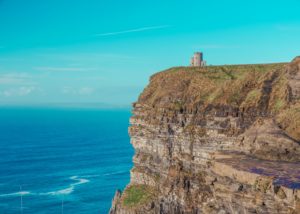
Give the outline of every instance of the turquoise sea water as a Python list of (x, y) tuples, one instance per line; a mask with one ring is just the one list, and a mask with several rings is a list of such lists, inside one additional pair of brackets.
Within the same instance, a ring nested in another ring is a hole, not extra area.
[(0, 214), (24, 213), (45, 214), (64, 213), (81, 214), (108, 213), (115, 190), (124, 188), (129, 181), (129, 171), (132, 166), (133, 149), (130, 144), (127, 130), (130, 110), (61, 109), (49, 108), (0, 108), (0, 210)]

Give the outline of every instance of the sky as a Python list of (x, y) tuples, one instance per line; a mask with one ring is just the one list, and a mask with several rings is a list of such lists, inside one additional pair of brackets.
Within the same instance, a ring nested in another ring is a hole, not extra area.
[(286, 62), (291, 61), (295, 56), (300, 55), (300, 17), (299, 13), (300, 5), (300, 0), (287, 0), (283, 1), (269, 0), (254, 0), (250, 1), (230, 0), (216, 0), (212, 1), (194, 0), (76, 0), (0, 0), (0, 104), (32, 105), (39, 104), (92, 104), (96, 103), (115, 106), (128, 106), (137, 99), (139, 95), (147, 84), (151, 75), (162, 70), (175, 66), (187, 66), (194, 51), (204, 51), (204, 57), (208, 65)]

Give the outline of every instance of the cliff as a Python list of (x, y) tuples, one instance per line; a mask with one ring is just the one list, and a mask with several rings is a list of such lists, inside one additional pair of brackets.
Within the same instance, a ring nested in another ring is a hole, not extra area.
[(300, 213), (300, 57), (296, 57), (291, 63), (252, 65), (211, 66), (200, 68), (182, 67), (174, 68), (158, 73), (151, 77), (150, 83), (133, 106), (133, 115), (130, 121), (131, 125), (129, 129), (132, 144), (135, 149), (134, 166), (131, 172), (131, 180), (123, 193), (116, 191), (110, 214), (129, 214), (162, 213), (179, 214), (216, 213), (220, 214), (231, 213)]

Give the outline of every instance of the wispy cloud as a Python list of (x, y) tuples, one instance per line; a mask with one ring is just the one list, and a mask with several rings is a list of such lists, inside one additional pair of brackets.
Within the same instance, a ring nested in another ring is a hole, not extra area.
[(62, 88), (62, 92), (63, 94), (78, 95), (89, 95), (93, 94), (95, 90), (93, 89), (95, 88), (89, 87), (84, 87), (78, 88), (67, 86), (66, 86)]
[(197, 44), (196, 49), (221, 49), (234, 48), (238, 48), (241, 46), (235, 45), (230, 45), (214, 44), (203, 44), (201, 45), (202, 44), (198, 45)]
[(94, 89), (90, 87), (83, 87), (79, 89), (78, 93), (81, 95), (91, 95), (94, 91)]
[(91, 71), (95, 70), (95, 68), (91, 68), (75, 67), (34, 67), (35, 70), (44, 71), (59, 72), (63, 72), (80, 71)]
[(36, 87), (32, 86), (21, 86), (23, 87), (12, 88), (6, 89), (2, 91), (0, 91), (0, 95), (6, 97), (21, 96), (25, 96), (30, 94), (37, 89)]
[(154, 30), (168, 28), (172, 26), (169, 25), (162, 25), (158, 26), (144, 27), (132, 29), (121, 31), (111, 32), (96, 34), (92, 36), (100, 37), (107, 36), (112, 36), (116, 35), (132, 33), (139, 32)]
[(25, 73), (6, 73), (4, 74), (0, 74), (0, 84), (5, 85), (34, 85), (35, 83), (31, 80), (31, 76), (29, 74)]
[[(64, 53), (56, 52), (48, 53), (44, 52), (40, 53), (36, 53), (36, 58), (38, 58), (42, 60), (49, 59), (53, 59), (53, 60), (58, 62), (58, 61), (66, 63), (62, 66), (63, 65), (56, 65), (57, 68), (58, 67), (67, 67), (67, 69), (74, 68), (79, 69), (77, 68), (81, 69), (84, 67), (89, 67), (89, 65), (94, 64), (98, 64), (105, 61), (107, 64), (107, 61), (130, 62), (136, 62), (141, 57), (139, 56), (135, 56), (126, 54), (118, 53), (101, 53), (98, 51), (92, 52), (88, 52), (83, 50), (79, 52), (70, 52)], [(56, 66), (51, 65), (37, 65), (35, 69), (41, 68), (44, 69), (48, 69), (49, 71), (49, 67), (55, 67)], [(97, 71), (99, 71), (99, 67), (97, 67)], [(53, 69), (58, 71), (58, 68)], [(0, 60), (1, 62), (1, 57)]]

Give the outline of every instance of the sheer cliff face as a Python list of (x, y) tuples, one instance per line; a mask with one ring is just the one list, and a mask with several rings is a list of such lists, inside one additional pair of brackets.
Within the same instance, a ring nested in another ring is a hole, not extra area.
[(129, 130), (132, 144), (135, 149), (134, 167), (131, 171), (131, 180), (124, 192), (116, 192), (110, 214), (154, 213), (297, 213), (300, 209), (300, 92), (300, 58), (296, 58), (291, 64), (226, 66), (199, 68), (174, 68), (157, 74), (152, 77), (148, 86), (134, 105), (133, 114)]

